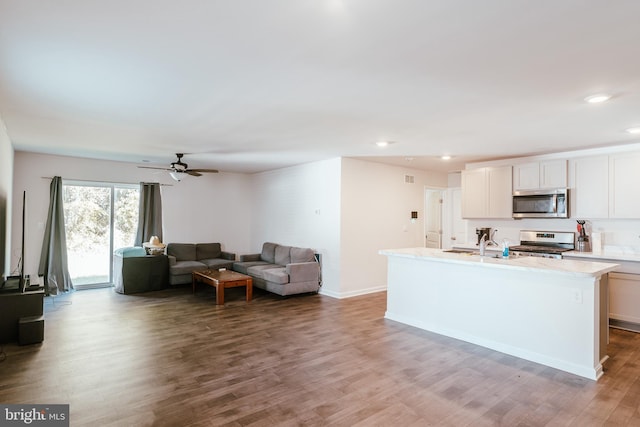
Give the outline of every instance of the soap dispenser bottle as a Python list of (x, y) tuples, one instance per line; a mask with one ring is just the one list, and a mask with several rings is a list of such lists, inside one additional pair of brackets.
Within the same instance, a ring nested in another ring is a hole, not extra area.
[(509, 247), (508, 243), (509, 243), (507, 239), (504, 239), (502, 243), (502, 257), (505, 258), (509, 258)]

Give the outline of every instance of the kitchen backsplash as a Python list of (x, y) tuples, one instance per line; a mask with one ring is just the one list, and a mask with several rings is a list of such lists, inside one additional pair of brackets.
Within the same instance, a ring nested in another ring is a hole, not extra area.
[(467, 239), (469, 243), (475, 241), (475, 228), (488, 227), (496, 229), (495, 240), (500, 244), (505, 237), (512, 244), (519, 244), (519, 230), (532, 230), (565, 231), (577, 232), (576, 227), (576, 219), (587, 219), (588, 233), (597, 232), (601, 233), (602, 246), (604, 250), (634, 253), (640, 253), (640, 220), (611, 220), (607, 219), (597, 220), (590, 220), (586, 218), (578, 218), (574, 219), (543, 219), (501, 220), (490, 219), (486, 220), (468, 220)]

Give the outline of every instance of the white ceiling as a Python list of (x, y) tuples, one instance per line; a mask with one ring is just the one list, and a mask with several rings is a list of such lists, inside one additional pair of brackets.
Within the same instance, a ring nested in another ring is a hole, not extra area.
[[(136, 162), (146, 160), (165, 166), (181, 151), (191, 167), (211, 167), (226, 171), (253, 172), (339, 156), (358, 157), (443, 171), (459, 169), (466, 162), (635, 142), (640, 138), (624, 132), (627, 127), (640, 126), (640, 1), (406, 0), (192, 0), (170, 1), (146, 0), (0, 0), (0, 112), (15, 148), (20, 150)], [(591, 105), (582, 101), (588, 94), (607, 92), (614, 96), (607, 104)], [(396, 142), (383, 150), (373, 145), (379, 139)], [(448, 164), (437, 159), (441, 153), (455, 156)]]

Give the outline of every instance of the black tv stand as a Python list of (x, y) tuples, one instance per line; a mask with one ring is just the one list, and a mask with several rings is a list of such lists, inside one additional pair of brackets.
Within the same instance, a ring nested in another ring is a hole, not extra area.
[(37, 290), (21, 292), (17, 290), (11, 292), (4, 292), (0, 293), (0, 343), (17, 342), (18, 338), (19, 320), (23, 318), (43, 315), (44, 288)]

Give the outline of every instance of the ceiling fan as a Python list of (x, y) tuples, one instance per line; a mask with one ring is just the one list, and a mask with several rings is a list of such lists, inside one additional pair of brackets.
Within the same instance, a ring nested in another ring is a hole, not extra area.
[(142, 168), (164, 170), (168, 171), (173, 179), (179, 182), (187, 175), (196, 176), (200, 176), (204, 173), (217, 173), (220, 171), (213, 169), (189, 169), (187, 164), (182, 161), (183, 153), (176, 153), (177, 161), (171, 163), (169, 168), (156, 167), (146, 166), (139, 166), (137, 167)]

